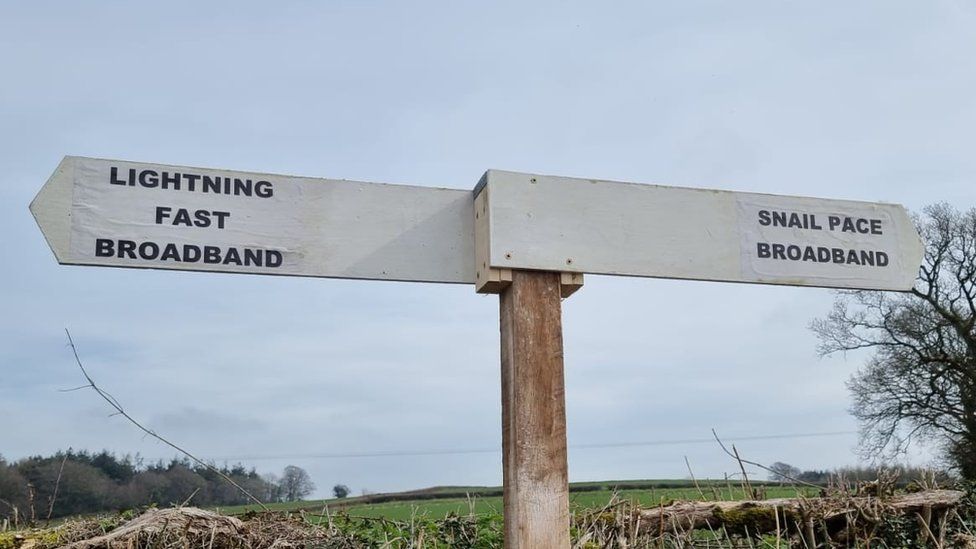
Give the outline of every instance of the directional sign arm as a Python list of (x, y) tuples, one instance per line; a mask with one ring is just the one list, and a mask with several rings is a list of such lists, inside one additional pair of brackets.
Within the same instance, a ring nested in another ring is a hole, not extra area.
[(356, 182), (73, 157), (65, 158), (31, 204), (31, 211), (60, 263), (66, 264), (366, 279), (453, 283), (474, 283), (472, 192), (463, 190)]
[(476, 234), (476, 249), (484, 249), (485, 267), (496, 270), (521, 269), (736, 282), (906, 291), (912, 287), (922, 258), (923, 245), (905, 209), (899, 205), (670, 187), (548, 176), (490, 170), (483, 179), (482, 192), (487, 198), (485, 217), (489, 226)]

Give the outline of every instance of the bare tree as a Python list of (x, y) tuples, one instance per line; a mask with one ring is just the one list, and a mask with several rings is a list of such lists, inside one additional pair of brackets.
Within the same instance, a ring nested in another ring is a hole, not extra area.
[(775, 482), (789, 482), (798, 477), (802, 474), (799, 468), (783, 462), (775, 462), (768, 467), (770, 468), (768, 479)]
[(861, 449), (867, 455), (898, 454), (914, 440), (933, 442), (942, 447), (950, 461), (966, 479), (976, 479), (976, 277), (976, 208), (962, 213), (946, 204), (928, 206), (915, 221), (926, 247), (924, 261), (914, 288), (909, 292), (842, 291), (828, 317), (813, 321), (812, 328), (820, 338), (819, 352), (823, 355), (869, 348), (874, 353), (847, 384), (853, 398), (851, 411), (861, 423)]
[(281, 497), (286, 501), (300, 501), (310, 494), (315, 490), (315, 486), (307, 472), (300, 467), (289, 465), (284, 468), (280, 481)]

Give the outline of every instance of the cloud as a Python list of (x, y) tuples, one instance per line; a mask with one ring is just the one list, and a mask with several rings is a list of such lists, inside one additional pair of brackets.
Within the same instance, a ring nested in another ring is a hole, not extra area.
[[(61, 2), (55, 7), (23, 4), (0, 7), (0, 161), (1, 166), (0, 395), (6, 458), (49, 452), (71, 445), (168, 458), (173, 453), (107, 413), (90, 392), (57, 392), (81, 384), (61, 330), (70, 327), (88, 368), (131, 412), (204, 456), (250, 457), (261, 471), (277, 471), (290, 461), (308, 468), (322, 490), (336, 482), (374, 490), (500, 482), (500, 454), (338, 458), (309, 455), (492, 448), (501, 444), (497, 301), (467, 287), (57, 267), (26, 206), (65, 153), (468, 189), (487, 167), (702, 187), (900, 202), (914, 208), (942, 198), (968, 208), (976, 166), (970, 147), (976, 122), (973, 11), (960, 4), (840, 3), (812, 6), (693, 2), (679, 5), (497, 4), (381, 4), (277, 5), (254, 3), (84, 6)], [(571, 444), (708, 438), (711, 427), (731, 436), (854, 430), (843, 383), (864, 357), (818, 359), (807, 323), (830, 306), (830, 291), (594, 276), (564, 305), (568, 430)], [(731, 466), (714, 444), (574, 448), (569, 455), (572, 479), (685, 476), (685, 454), (700, 476), (719, 476)], [(751, 459), (822, 468), (852, 463), (853, 434), (743, 443)]]

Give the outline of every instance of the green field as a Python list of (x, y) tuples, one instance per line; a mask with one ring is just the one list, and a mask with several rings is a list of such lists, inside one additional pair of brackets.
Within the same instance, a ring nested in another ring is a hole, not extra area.
[[(382, 518), (394, 520), (407, 520), (413, 515), (422, 515), (430, 518), (439, 519), (451, 513), (466, 515), (473, 511), (475, 514), (502, 513), (502, 498), (497, 496), (491, 497), (475, 497), (471, 500), (463, 499), (419, 500), (378, 503), (348, 506), (343, 511), (351, 516)], [(598, 509), (608, 504), (615, 495), (620, 499), (636, 502), (645, 507), (667, 504), (677, 500), (700, 500), (701, 496), (695, 488), (675, 488), (673, 489), (627, 490), (616, 492), (605, 490), (575, 493), (570, 495), (571, 508), (575, 510)], [(767, 489), (766, 495), (771, 498), (786, 497), (794, 497), (798, 495), (809, 495), (810, 492), (787, 487)], [(736, 491), (733, 498), (729, 498), (728, 490), (721, 499), (744, 499), (741, 491)], [(715, 499), (712, 494), (706, 492), (706, 499)]]
[[(355, 517), (383, 518), (393, 520), (408, 520), (414, 515), (438, 520), (452, 513), (459, 515), (502, 513), (502, 498), (497, 494), (499, 487), (440, 487), (394, 495), (398, 501), (369, 502), (369, 498), (391, 496), (386, 495), (287, 503), (270, 504), (271, 509), (285, 511), (304, 511), (311, 521), (316, 521), (324, 512), (333, 513), (340, 512)], [(576, 511), (601, 508), (609, 503), (613, 497), (638, 503), (644, 507), (657, 506), (679, 500), (699, 500), (703, 499), (716, 500), (746, 499), (746, 495), (738, 485), (730, 485), (724, 482), (700, 482), (701, 493), (686, 480), (647, 480), (643, 481), (610, 481), (572, 484), (570, 496), (571, 508)], [(759, 484), (766, 498), (793, 497), (800, 495), (815, 495), (815, 489)], [(256, 510), (255, 506), (220, 508), (225, 514), (239, 514), (249, 510)], [(465, 492), (471, 494), (469, 498), (449, 496)], [(613, 490), (610, 486), (624, 485), (627, 489)], [(418, 499), (409, 499), (411, 494), (420, 495)]]

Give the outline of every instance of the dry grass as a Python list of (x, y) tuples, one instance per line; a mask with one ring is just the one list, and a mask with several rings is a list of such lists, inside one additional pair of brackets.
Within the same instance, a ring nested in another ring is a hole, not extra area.
[[(930, 490), (914, 494), (864, 494), (864, 485), (851, 490), (837, 486), (824, 497), (742, 502), (678, 502), (651, 509), (641, 508), (628, 501), (613, 499), (600, 509), (576, 512), (571, 527), (574, 549), (623, 548), (702, 548), (927, 547), (976, 549), (976, 536), (969, 527), (972, 510), (971, 499), (960, 492)], [(0, 534), (0, 549), (47, 549), (57, 547), (76, 549), (219, 549), (354, 548), (371, 547), (397, 549), (502, 548), (502, 523), (500, 515), (455, 515), (436, 520), (417, 515), (403, 522), (330, 513), (326, 510), (314, 517), (299, 513), (253, 513), (237, 518), (189, 507), (150, 510), (129, 520), (121, 517), (69, 521), (55, 528)]]

